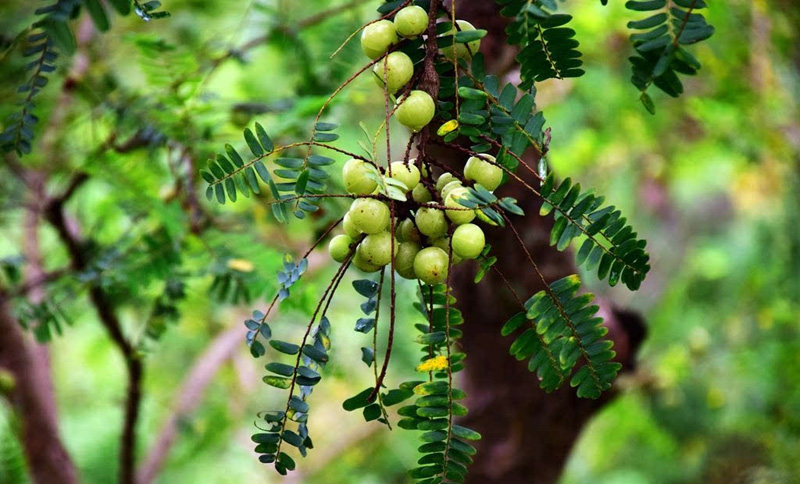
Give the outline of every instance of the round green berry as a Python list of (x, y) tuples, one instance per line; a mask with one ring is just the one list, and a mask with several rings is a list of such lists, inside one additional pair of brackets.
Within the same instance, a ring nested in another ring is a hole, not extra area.
[(441, 191), (441, 195), (442, 199), (446, 200), (449, 194), (455, 189), (464, 186), (460, 180), (454, 180), (444, 185)]
[(464, 174), (465, 178), (472, 180), (481, 185), (489, 191), (493, 191), (502, 183), (503, 175), (503, 171), (496, 163), (496, 158), (490, 155), (480, 154), (482, 155), (469, 157), (464, 169)]
[(428, 125), (433, 118), (435, 113), (435, 102), (427, 92), (419, 90), (412, 90), (406, 98), (402, 100), (395, 112), (398, 121), (405, 126), (416, 132)]
[(447, 231), (448, 225), (443, 211), (439, 209), (430, 207), (422, 207), (417, 210), (415, 218), (416, 226), (421, 233), (431, 238), (437, 238), (443, 236)]
[(342, 223), (344, 234), (354, 240), (359, 237), (362, 233), (353, 223), (350, 215), (348, 211), (345, 215)]
[(400, 244), (397, 252), (395, 256), (395, 261), (394, 266), (397, 273), (402, 277), (406, 279), (415, 279), (416, 277), (414, 270), (414, 261), (417, 254), (421, 249), (421, 247), (418, 243), (411, 241), (407, 241)]
[(420, 178), (420, 173), (418, 168), (411, 163), (407, 164), (401, 161), (391, 163), (391, 178), (401, 182), (406, 186), (408, 190), (412, 190), (419, 182)]
[(354, 265), (363, 272), (372, 273), (379, 271), (383, 267), (372, 264), (366, 260), (363, 257), (357, 249), (352, 260), (353, 265)]
[[(365, 237), (359, 245), (357, 249), (363, 260), (373, 265), (380, 266), (385, 266), (391, 261), (392, 251), (397, 252), (398, 248), (397, 242), (388, 231), (384, 231), (376, 234), (372, 234)], [(391, 245), (394, 244), (394, 249)]]
[(436, 190), (441, 192), (446, 185), (457, 179), (455, 177), (452, 173), (446, 172), (441, 174), (436, 181)]
[[(442, 55), (454, 61), (454, 55), (460, 58), (468, 59), (475, 55), (479, 51), (481, 39), (477, 39), (468, 43), (456, 43), (450, 46), (441, 48)], [(475, 30), (475, 27), (470, 23), (464, 20), (457, 20), (456, 22), (460, 31), (466, 31)], [(442, 36), (444, 37), (453, 36), (456, 31), (455, 27), (451, 29)]]
[(416, 276), (425, 283), (430, 285), (442, 283), (447, 279), (448, 271), (448, 254), (443, 250), (437, 247), (428, 247), (419, 251), (414, 258), (413, 268)]
[(366, 175), (374, 170), (373, 166), (363, 160), (352, 158), (344, 164), (342, 171), (344, 185), (347, 192), (358, 195), (365, 195), (373, 193), (378, 186), (378, 182)]
[[(447, 210), (446, 213), (447, 217), (454, 223), (458, 225), (465, 224), (471, 222), (476, 216), (475, 210)], [(464, 187), (458, 187), (452, 190), (451, 190), (445, 201), (445, 206), (456, 209), (461, 208), (461, 209), (466, 208), (458, 202), (468, 194), (468, 189)]]
[(421, 236), (414, 223), (411, 219), (404, 219), (399, 225), (397, 230), (398, 236), (402, 242), (421, 242)]
[(395, 16), (394, 21), (397, 33), (403, 37), (412, 38), (420, 35), (426, 31), (428, 24), (428, 13), (421, 7), (415, 5), (402, 8)]
[(390, 213), (389, 209), (385, 204), (378, 200), (370, 198), (358, 198), (352, 204), (349, 212), (353, 224), (355, 228), (366, 234), (376, 234), (386, 229), (389, 225)]
[(365, 27), (361, 36), (361, 46), (364, 53), (371, 59), (376, 59), (385, 53), (391, 45), (399, 41), (395, 28), (394, 23), (388, 20), (380, 20)]
[(337, 235), (330, 240), (328, 247), (329, 253), (332, 259), (340, 263), (344, 261), (350, 253), (351, 247), (353, 240), (346, 235)]
[(403, 52), (396, 51), (389, 54), (380, 62), (373, 67), (374, 76), (378, 85), (383, 88), (384, 76), (387, 80), (387, 88), (389, 93), (393, 94), (410, 81), (413, 76), (414, 68), (411, 59)]
[(481, 228), (476, 225), (470, 223), (458, 226), (455, 230), (452, 237), (452, 244), (453, 252), (459, 256), (466, 259), (474, 259), (478, 257), (483, 250), (485, 245), (485, 236)]
[(425, 203), (433, 200), (433, 196), (423, 183), (418, 183), (412, 191), (412, 197), (415, 202), (420, 203)]

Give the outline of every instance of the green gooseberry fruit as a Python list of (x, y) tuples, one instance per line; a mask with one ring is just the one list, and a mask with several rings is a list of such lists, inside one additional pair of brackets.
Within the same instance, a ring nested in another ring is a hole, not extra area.
[(443, 250), (437, 247), (428, 247), (419, 251), (414, 258), (413, 268), (416, 276), (425, 283), (430, 285), (442, 283), (447, 279), (448, 271), (448, 254)]
[(344, 261), (350, 253), (351, 247), (353, 240), (346, 235), (337, 235), (330, 240), (328, 247), (329, 253), (332, 259), (340, 263), (344, 262)]
[[(359, 245), (357, 249), (363, 260), (373, 265), (380, 266), (384, 266), (390, 263), (393, 249), (396, 253), (398, 249), (398, 243), (389, 232), (384, 231), (376, 234), (372, 234), (365, 237)], [(394, 249), (391, 247), (394, 243)]]
[(397, 273), (402, 277), (406, 279), (417, 279), (414, 270), (414, 261), (417, 254), (421, 249), (421, 247), (418, 243), (411, 241), (407, 241), (400, 244), (397, 252), (395, 256), (395, 261), (394, 266)]
[(428, 13), (421, 7), (415, 5), (403, 8), (395, 15), (394, 22), (397, 33), (403, 37), (412, 38), (420, 35), (426, 31), (428, 24)]
[(455, 189), (464, 186), (460, 180), (453, 180), (444, 186), (441, 191), (441, 196), (443, 200), (446, 200), (448, 195)]
[(362, 195), (371, 194), (378, 187), (378, 183), (373, 179), (366, 175), (374, 170), (373, 166), (363, 160), (352, 158), (345, 163), (342, 170), (344, 186), (347, 192), (358, 195)]
[(373, 273), (378, 271), (383, 267), (372, 264), (366, 260), (357, 249), (352, 260), (353, 265), (362, 271), (368, 273)]
[[(446, 253), (450, 253), (450, 237), (441, 237), (431, 241), (431, 245), (437, 247), (441, 249)], [(452, 256), (452, 265), (459, 264), (463, 259), (453, 251)]]
[(373, 66), (373, 72), (378, 86), (383, 87), (384, 77), (386, 75), (388, 89), (389, 93), (393, 94), (410, 81), (413, 76), (414, 68), (413, 63), (409, 57), (403, 52), (396, 51), (389, 54), (381, 61)]
[(410, 219), (405, 219), (400, 223), (397, 231), (399, 236), (400, 240), (404, 242), (412, 242), (421, 243), (421, 237), (420, 233), (415, 226), (413, 221)]
[(415, 202), (420, 203), (426, 203), (432, 201), (433, 197), (431, 193), (423, 183), (418, 183), (412, 191), (412, 198)]
[(440, 192), (440, 193), (447, 184), (457, 179), (455, 177), (452, 173), (446, 172), (440, 175), (436, 181), (436, 190)]
[(463, 258), (468, 259), (474, 259), (478, 257), (483, 250), (485, 245), (485, 235), (481, 228), (474, 224), (470, 223), (458, 226), (453, 233), (452, 240), (452, 244), (453, 252)]
[(371, 198), (359, 198), (353, 202), (349, 211), (352, 222), (355, 228), (366, 234), (375, 234), (384, 230), (388, 227), (390, 220), (390, 210), (385, 204), (378, 200)]
[(420, 181), (420, 173), (418, 168), (410, 162), (407, 164), (402, 161), (399, 161), (391, 163), (391, 178), (401, 182), (406, 186), (408, 190), (412, 190)]
[(482, 155), (469, 157), (464, 169), (464, 175), (467, 179), (472, 180), (481, 185), (489, 191), (493, 191), (502, 183), (503, 175), (503, 171), (499, 166), (495, 164), (496, 160), (494, 156), (484, 154), (480, 154)]
[[(475, 210), (447, 210), (446, 213), (447, 217), (454, 223), (458, 225), (465, 224), (471, 222), (476, 216)], [(459, 200), (467, 196), (468, 189), (464, 187), (457, 187), (451, 191), (445, 201), (445, 206), (455, 208), (466, 208), (458, 202)]]
[(345, 214), (342, 222), (344, 234), (351, 238), (353, 240), (357, 239), (362, 233), (353, 223), (349, 212)]
[(435, 102), (427, 92), (419, 90), (412, 90), (404, 100), (399, 101), (400, 103), (395, 112), (396, 117), (399, 122), (413, 131), (417, 132), (430, 123), (434, 116), (435, 112)]
[(433, 239), (443, 236), (447, 231), (448, 225), (443, 211), (439, 209), (430, 207), (422, 207), (417, 210), (415, 218), (417, 229), (423, 234)]
[(396, 32), (394, 23), (384, 19), (373, 23), (366, 26), (362, 32), (361, 39), (361, 46), (364, 53), (371, 59), (376, 59), (385, 53), (391, 45), (397, 43), (399, 40)]
[[(442, 55), (454, 61), (454, 55), (460, 58), (467, 59), (478, 53), (481, 41), (479, 39), (466, 43), (455, 43), (450, 46), (441, 48)], [(462, 31), (466, 31), (475, 30), (475, 28), (471, 23), (464, 20), (457, 20), (456, 22), (461, 32)], [(457, 29), (451, 28), (449, 31), (442, 35), (444, 37), (453, 36)]]

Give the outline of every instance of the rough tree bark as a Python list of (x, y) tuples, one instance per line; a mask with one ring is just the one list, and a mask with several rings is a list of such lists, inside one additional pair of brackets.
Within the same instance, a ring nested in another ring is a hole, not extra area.
[[(539, 388), (535, 375), (527, 371), (526, 362), (519, 362), (507, 354), (511, 339), (500, 336), (500, 328), (508, 318), (521, 309), (498, 275), (492, 271), (479, 286), (472, 283), (473, 267), (460, 267), (454, 279), (454, 290), (463, 312), (469, 315), (462, 343), (471, 363), (464, 375), (464, 386), (469, 396), (470, 415), (463, 420), (466, 425), (484, 435), (475, 463), (470, 470), (468, 482), (485, 484), (494, 483), (548, 484), (557, 482), (572, 448), (586, 422), (612, 398), (609, 394), (598, 400), (579, 399), (569, 386), (549, 395)], [(536, 216), (541, 202), (519, 185), (509, 184), (502, 194), (515, 197), (528, 216), (514, 224), (549, 282), (577, 272), (571, 254), (558, 252), (549, 245), (550, 220)], [(457, 16), (489, 31), (480, 48), (486, 55), (488, 69), (502, 75), (513, 64), (514, 49), (504, 44), (506, 20), (501, 17), (496, 2), (459, 1), (456, 8)], [(544, 288), (531, 268), (519, 262), (524, 258), (516, 240), (504, 230), (487, 229), (487, 241), (500, 256), (497, 266), (511, 282), (520, 296), (527, 298)], [(644, 336), (644, 326), (638, 315), (613, 308), (607, 301), (600, 301), (601, 309), (620, 361), (626, 370), (632, 368), (635, 352)], [(464, 155), (441, 152), (442, 159), (463, 167)], [(533, 152), (525, 158), (533, 167), (538, 160)]]

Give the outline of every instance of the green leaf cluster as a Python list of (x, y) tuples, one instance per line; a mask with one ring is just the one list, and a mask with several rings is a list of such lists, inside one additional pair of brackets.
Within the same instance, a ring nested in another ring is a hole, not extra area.
[[(233, 146), (225, 144), (225, 154), (217, 154), (215, 158), (208, 160), (207, 168), (199, 173), (209, 185), (205, 196), (210, 200), (215, 199), (222, 205), (228, 200), (235, 202), (239, 193), (248, 198), (251, 192), (256, 194), (260, 193), (259, 178), (268, 185), (270, 194), (272, 211), (277, 220), (281, 222), (288, 222), (289, 211), (293, 210), (294, 216), (300, 219), (305, 218), (306, 214), (319, 210), (319, 199), (310, 195), (321, 195), (325, 193), (326, 184), (329, 174), (324, 168), (334, 163), (333, 158), (309, 153), (304, 158), (282, 157), (276, 158), (274, 162), (278, 167), (270, 173), (263, 160), (267, 157), (285, 148), (277, 148), (261, 124), (255, 122), (255, 135), (250, 128), (246, 128), (243, 133), (245, 141), (254, 158), (246, 162)], [(337, 140), (339, 135), (331, 132), (339, 125), (321, 122), (316, 124), (311, 142), (298, 144), (305, 146)]]
[(570, 385), (577, 388), (578, 397), (597, 398), (610, 387), (622, 365), (613, 361), (615, 354), (611, 349), (614, 343), (604, 337), (608, 330), (602, 325), (603, 319), (595, 316), (599, 306), (589, 304), (593, 301), (593, 294), (577, 294), (581, 282), (576, 274), (554, 282), (545, 290), (539, 291), (525, 303), (525, 311), (513, 315), (502, 329), (502, 335), (508, 336), (527, 325), (531, 325), (514, 340), (509, 352), (519, 360), (528, 360), (528, 369), (539, 377), (541, 387), (549, 392), (559, 388), (566, 380), (579, 361), (583, 362), (570, 380)]
[(362, 317), (357, 320), (355, 326), (355, 331), (366, 334), (370, 333), (374, 328), (376, 323), (376, 319), (370, 315), (376, 312), (379, 301), (379, 284), (373, 281), (366, 279), (353, 281), (353, 286), (356, 292), (367, 299), (360, 306), (361, 311), (368, 317)]
[(700, 62), (684, 47), (707, 39), (713, 35), (714, 27), (708, 24), (702, 14), (695, 12), (707, 6), (704, 0), (631, 0), (625, 3), (627, 9), (637, 12), (647, 12), (648, 16), (642, 19), (629, 22), (628, 28), (638, 31), (629, 37), (637, 53), (629, 59), (632, 65), (632, 82), (641, 92), (640, 100), (649, 112), (655, 113), (655, 106), (647, 91), (652, 84), (672, 97), (677, 97), (683, 93), (683, 85), (678, 74), (695, 75), (701, 67)]
[(550, 243), (561, 251), (565, 250), (572, 240), (580, 236), (586, 237), (577, 255), (577, 263), (591, 270), (597, 267), (597, 275), (601, 280), (607, 277), (609, 285), (614, 286), (621, 280), (630, 290), (637, 290), (650, 269), (649, 256), (645, 251), (646, 241), (638, 238), (637, 234), (615, 206), (603, 206), (605, 199), (590, 192), (581, 192), (580, 184), (572, 184), (570, 177), (557, 185), (552, 172), (542, 184), (540, 192), (544, 202), (540, 211), (541, 216), (554, 211), (555, 223), (551, 231)]
[[(262, 378), (266, 384), (279, 389), (290, 389), (285, 409), (265, 412), (261, 414), (266, 426), (261, 432), (253, 435), (252, 440), (256, 443), (255, 452), (259, 454), (259, 461), (266, 464), (273, 464), (277, 472), (284, 475), (295, 468), (295, 462), (287, 453), (281, 450), (283, 443), (294, 446), (304, 458), (308, 450), (313, 448), (307, 425), (310, 408), (307, 399), (313, 391), (313, 387), (321, 381), (321, 372), (328, 360), (328, 352), (331, 346), (330, 337), (330, 321), (323, 315), (311, 335), (311, 342), (302, 346), (279, 340), (269, 340), (270, 346), (279, 353), (295, 357), (294, 365), (274, 361), (267, 364), (265, 368), (270, 374)], [(262, 329), (256, 329), (256, 325), (246, 323), (250, 332), (260, 333)], [(289, 421), (297, 424), (294, 430), (288, 428)]]
[(417, 324), (417, 342), (421, 344), (422, 357), (419, 369), (432, 362), (444, 359), (446, 368), (438, 368), (430, 371), (430, 381), (417, 383), (412, 389), (417, 398), (414, 403), (398, 409), (398, 414), (404, 417), (397, 424), (404, 429), (421, 431), (420, 439), (423, 443), (418, 449), (421, 455), (417, 467), (408, 472), (418, 483), (429, 484), (444, 482), (464, 482), (469, 467), (477, 450), (470, 442), (480, 439), (480, 433), (454, 423), (454, 417), (467, 415), (467, 408), (458, 402), (466, 397), (465, 391), (452, 387), (453, 374), (463, 370), (465, 354), (454, 350), (453, 344), (463, 333), (454, 327), (463, 324), (463, 316), (454, 306), (456, 300), (445, 285), (428, 286), (423, 284), (420, 288), (420, 302), (414, 305), (428, 320), (428, 324)]
[(521, 50), (516, 58), (520, 65), (521, 89), (530, 89), (534, 82), (554, 78), (558, 79), (579, 77), (583, 75), (581, 53), (577, 50), (580, 44), (575, 38), (576, 31), (566, 26), (572, 19), (571, 15), (550, 13), (557, 10), (556, 0), (496, 0), (502, 6), (501, 15), (513, 18), (506, 30), (508, 43), (521, 46)]
[[(545, 119), (542, 112), (536, 110), (535, 96), (536, 92), (534, 87), (520, 95), (515, 84), (507, 83), (501, 89), (499, 77), (485, 74), (484, 55), (480, 53), (474, 56), (469, 70), (464, 69), (464, 74), (457, 79), (446, 74), (453, 64), (448, 64), (441, 66), (445, 73), (441, 76), (440, 105), (442, 116), (456, 121), (456, 128), (445, 133), (441, 133), (445, 142), (450, 142), (461, 136), (467, 136), (473, 144), (471, 150), (479, 153), (488, 152), (495, 146), (493, 142), (503, 145), (497, 156), (498, 163), (510, 171), (516, 170), (519, 161), (508, 152), (522, 156), (526, 149), (533, 146), (541, 153), (545, 138), (543, 130)], [(458, 105), (458, 116), (454, 114), (457, 105), (448, 99), (456, 94), (461, 101)]]
[[(54, 62), (58, 56), (58, 52), (68, 56), (74, 54), (77, 48), (77, 40), (70, 21), (80, 15), (83, 9), (87, 11), (97, 29), (101, 32), (106, 32), (111, 27), (106, 5), (101, 0), (58, 0), (38, 8), (34, 12), (38, 19), (31, 24), (22, 56), (30, 59), (26, 67), (30, 74), (25, 83), (16, 90), (24, 96), (19, 102), (20, 108), (9, 116), (9, 123), (0, 135), (0, 146), (4, 152), (15, 151), (21, 156), (30, 153), (34, 127), (38, 122), (38, 117), (33, 114), (35, 107), (34, 98), (48, 83), (47, 75), (57, 70)], [(134, 0), (137, 11), (150, 12), (148, 19), (169, 16), (167, 12), (151, 12), (160, 6), (159, 1), (151, 1), (141, 5), (138, 1)], [(126, 15), (130, 12), (131, 0), (112, 0), (108, 2), (120, 15)]]

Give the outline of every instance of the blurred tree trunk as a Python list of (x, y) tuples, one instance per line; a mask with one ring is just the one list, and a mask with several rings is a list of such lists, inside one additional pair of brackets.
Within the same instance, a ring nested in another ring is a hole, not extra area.
[[(464, 379), (470, 413), (463, 422), (483, 435), (475, 463), (470, 469), (468, 483), (545, 484), (557, 482), (572, 448), (585, 424), (611, 397), (607, 395), (598, 400), (579, 399), (569, 385), (549, 395), (539, 388), (537, 377), (527, 370), (527, 362), (519, 362), (507, 353), (513, 339), (501, 337), (500, 328), (508, 318), (521, 309), (496, 273), (490, 272), (480, 285), (473, 284), (474, 267), (467, 264), (455, 272), (454, 289), (462, 311), (468, 316), (462, 344), (469, 357)], [(516, 226), (548, 282), (576, 273), (572, 254), (559, 252), (548, 245), (552, 218), (538, 218), (539, 200), (516, 183), (503, 188), (503, 194), (515, 197), (529, 216), (515, 220)], [(460, 1), (456, 9), (458, 16), (489, 32), (481, 47), (487, 58), (487, 68), (502, 77), (513, 64), (515, 49), (504, 44), (506, 20), (499, 15), (499, 8), (495, 2)], [(502, 229), (487, 229), (487, 239), (499, 259), (497, 266), (511, 282), (520, 297), (526, 299), (543, 288), (540, 280), (524, 260), (524, 256), (516, 240)], [(644, 326), (638, 316), (611, 308), (606, 302), (600, 301), (602, 315), (614, 340), (619, 361), (627, 368), (631, 368), (634, 354), (643, 336)], [(441, 153), (456, 166), (464, 166), (463, 154)], [(525, 160), (534, 167), (538, 161), (534, 153), (529, 153)]]
[(36, 484), (76, 484), (78, 481), (74, 466), (59, 437), (57, 416), (48, 361), (41, 357), (45, 353), (37, 349), (38, 344), (26, 337), (17, 321), (11, 314), (11, 309), (4, 294), (0, 294), (0, 362), (0, 368), (9, 372), (15, 381), (7, 396), (19, 417), (22, 432), (21, 441), (24, 448), (31, 477)]

